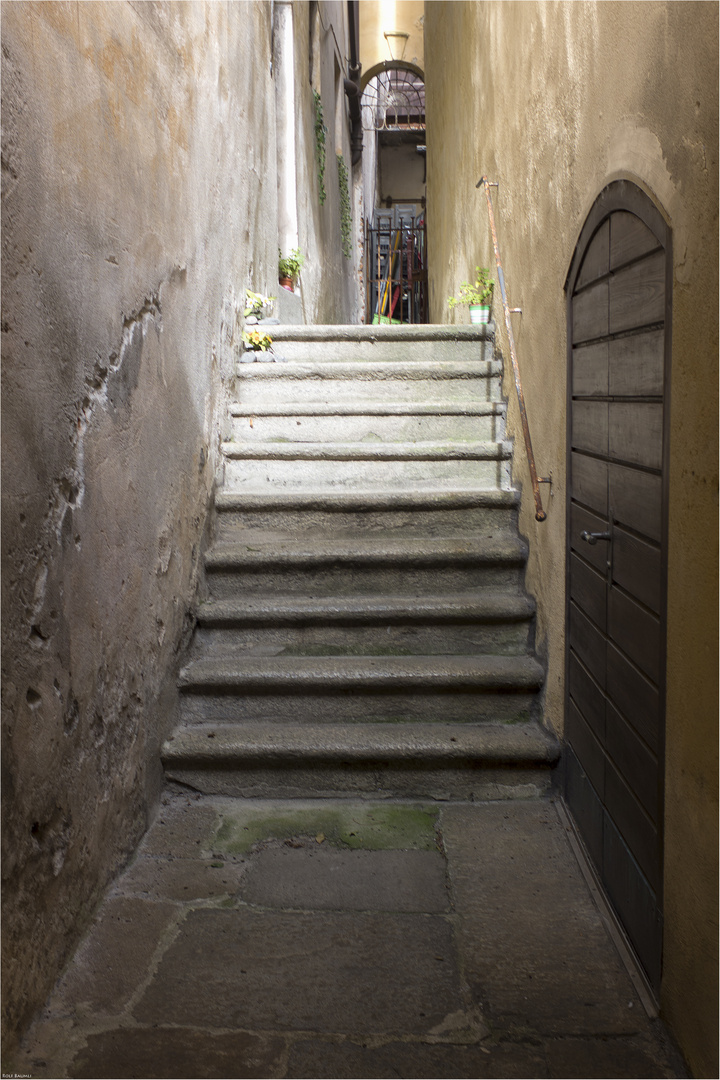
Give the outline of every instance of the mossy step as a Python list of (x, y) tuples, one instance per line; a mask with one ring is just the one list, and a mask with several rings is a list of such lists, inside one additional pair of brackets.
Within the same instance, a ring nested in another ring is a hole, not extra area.
[(532, 656), (503, 656), (493, 655), (447, 656), (430, 655), (426, 656), (296, 657), (227, 657), (194, 661), (180, 671), (179, 686), (184, 693), (265, 694), (298, 695), (320, 691), (326, 694), (352, 692), (409, 693), (448, 691), (523, 693), (538, 691), (545, 675), (541, 666)]
[(425, 461), (474, 460), (508, 460), (512, 455), (512, 443), (499, 441), (461, 442), (447, 442), (441, 443), (416, 441), (412, 442), (362, 442), (356, 443), (334, 442), (270, 442), (256, 443), (226, 442), (222, 444), (222, 451), (227, 458), (234, 460), (265, 460), (350, 461)]
[(205, 555), (205, 565), (208, 572), (258, 567), (279, 566), (307, 567), (321, 565), (389, 565), (406, 567), (421, 567), (443, 565), (523, 565), (527, 556), (527, 546), (517, 537), (510, 534), (505, 536), (441, 538), (384, 537), (375, 535), (369, 538), (360, 537), (341, 541), (324, 540), (304, 541), (300, 540), (261, 544), (236, 542), (215, 544)]
[(164, 762), (202, 762), (263, 760), (296, 763), (299, 756), (312, 761), (346, 760), (350, 756), (357, 761), (397, 760), (421, 762), (464, 759), (500, 763), (533, 762), (552, 765), (559, 759), (559, 746), (554, 736), (535, 723), (511, 725), (495, 724), (468, 725), (440, 724), (361, 724), (317, 725), (288, 723), (284, 724), (262, 724), (214, 725), (211, 730), (194, 727), (180, 728), (164, 744), (162, 752)]
[(408, 622), (453, 622), (464, 620), (487, 623), (528, 620), (534, 614), (535, 604), (529, 597), (504, 591), (488, 592), (471, 598), (464, 594), (416, 597), (394, 596), (330, 597), (308, 597), (271, 595), (244, 597), (240, 599), (207, 601), (198, 606), (197, 621), (202, 627), (229, 628), (240, 626), (291, 625), (298, 623), (335, 623), (352, 624)]
[(497, 725), (409, 724), (345, 724), (303, 725), (292, 723), (216, 725), (211, 728), (180, 728), (163, 746), (163, 761), (168, 779), (208, 794), (293, 798), (322, 797), (410, 798), (480, 800), (537, 797), (547, 793), (560, 751), (556, 739), (536, 724)]
[(517, 489), (502, 489), (479, 486), (449, 487), (442, 489), (395, 491), (343, 491), (335, 489), (323, 489), (286, 492), (269, 490), (257, 491), (218, 491), (215, 497), (215, 507), (220, 514), (233, 512), (301, 510), (339, 512), (447, 510), (483, 508), (517, 508), (521, 496)]

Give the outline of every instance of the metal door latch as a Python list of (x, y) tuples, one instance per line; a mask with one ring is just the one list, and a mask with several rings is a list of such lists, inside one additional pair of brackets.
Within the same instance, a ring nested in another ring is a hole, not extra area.
[(612, 537), (610, 532), (593, 532), (583, 531), (581, 534), (581, 539), (594, 547), (598, 540), (605, 540), (610, 541)]

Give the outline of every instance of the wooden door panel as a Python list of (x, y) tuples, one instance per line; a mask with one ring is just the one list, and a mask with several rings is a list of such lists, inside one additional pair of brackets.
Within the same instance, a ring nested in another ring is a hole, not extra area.
[(605, 728), (606, 700), (600, 688), (574, 652), (571, 651), (568, 671), (570, 697), (575, 703), (587, 724), (602, 746), (605, 741)]
[(573, 701), (571, 699), (567, 716), (566, 737), (573, 747), (590, 781), (597, 792), (603, 799), (605, 787), (605, 756), (602, 747)]
[(609, 389), (608, 364), (609, 354), (608, 341), (581, 346), (574, 350), (573, 361), (572, 392), (575, 397), (582, 396), (607, 396)]
[(609, 642), (607, 649), (607, 682), (609, 696), (623, 715), (627, 718), (638, 734), (655, 754), (659, 754), (660, 744), (660, 700), (658, 690), (621, 651)]
[(576, 288), (581, 289), (595, 280), (607, 274), (609, 267), (609, 221), (605, 221), (600, 227), (590, 243), (586, 252), (578, 278)]
[(611, 334), (663, 322), (665, 310), (665, 256), (662, 250), (646, 258), (614, 273), (609, 280), (609, 306), (608, 329)]
[(598, 572), (573, 554), (571, 558), (570, 577), (570, 594), (572, 599), (591, 619), (602, 631), (606, 631), (606, 576)]
[(571, 513), (571, 548), (582, 558), (593, 566), (602, 574), (606, 574), (609, 551), (608, 541), (598, 541), (594, 546), (582, 540), (581, 535), (583, 531), (592, 532), (605, 532), (609, 528), (606, 520), (590, 512), (579, 506), (573, 506)]
[[(662, 936), (661, 901), (664, 743), (665, 541), (666, 520), (664, 464), (668, 453), (664, 404), (669, 342), (665, 330), (671, 319), (668, 268), (672, 265), (670, 233), (660, 213), (630, 181), (614, 181), (600, 195), (583, 228), (568, 278), (568, 431), (567, 578), (566, 795), (598, 871), (650, 978), (659, 985)], [(581, 532), (609, 533), (611, 538), (591, 546), (581, 540)]]
[(658, 618), (639, 605), (628, 596), (615, 588), (610, 589), (608, 605), (608, 634), (652, 682), (657, 684), (659, 679), (659, 663), (660, 627)]
[(658, 248), (658, 241), (651, 231), (636, 215), (626, 211), (616, 211), (608, 222), (611, 226), (610, 257), (610, 268), (614, 270), (624, 264)]
[(608, 467), (608, 484), (612, 519), (658, 542), (661, 538), (662, 508), (662, 482), (660, 476), (611, 463)]
[(572, 452), (571, 461), (573, 497), (575, 501), (585, 504), (607, 518), (608, 510), (608, 466), (605, 461), (577, 452)]
[[(658, 909), (657, 893), (638, 871), (637, 864), (610, 818), (606, 813), (603, 824), (601, 865), (603, 869), (603, 879), (611, 899), (618, 912), (641, 961), (653, 985), (659, 986), (661, 965), (662, 918)], [(585, 803), (592, 806), (586, 794)], [(592, 822), (592, 817), (586, 814), (586, 818)]]
[(613, 339), (608, 344), (608, 363), (609, 367), (608, 390), (609, 394), (615, 396), (663, 396), (664, 364), (664, 330), (656, 330), (647, 333), (631, 335)]
[(575, 298), (573, 308), (573, 344), (606, 336), (608, 332), (608, 281), (603, 281), (591, 286)]
[(644, 467), (660, 470), (662, 463), (663, 404), (641, 402), (613, 402), (609, 403), (609, 415), (608, 420), (609, 432), (608, 441), (610, 457), (616, 460), (637, 464)]
[(606, 641), (603, 635), (575, 604), (571, 602), (570, 609), (570, 631), (574, 650), (600, 687), (604, 690), (606, 665), (605, 658)]
[(621, 714), (615, 709), (611, 703), (607, 702), (604, 746), (610, 759), (632, 790), (650, 819), (657, 825), (658, 807), (658, 765), (657, 758), (637, 735)]
[(604, 802), (606, 806), (612, 807), (612, 818), (650, 885), (657, 891), (659, 884), (659, 858), (657, 830), (617, 770), (607, 760), (604, 779), (605, 783)]
[(598, 867), (603, 866), (603, 822), (605, 815), (604, 807), (573, 749), (572, 745), (568, 743), (566, 750), (566, 798), (585, 842), (589, 855)]
[(660, 549), (616, 527), (613, 531), (612, 580), (656, 613), (660, 612), (661, 590), (661, 556)]
[(576, 401), (573, 406), (573, 416), (572, 445), (574, 449), (580, 449), (607, 456), (608, 450), (608, 403), (592, 401)]

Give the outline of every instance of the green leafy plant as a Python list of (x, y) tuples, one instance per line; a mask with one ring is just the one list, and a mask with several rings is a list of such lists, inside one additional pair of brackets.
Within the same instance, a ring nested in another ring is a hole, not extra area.
[(326, 199), (326, 191), (324, 185), (324, 178), (326, 158), (326, 138), (327, 128), (325, 124), (321, 98), (319, 92), (313, 91), (315, 110), (315, 153), (318, 172), (319, 192), (319, 201), (322, 206)]
[(348, 170), (342, 155), (338, 154), (337, 158), (338, 178), (340, 197), (341, 229), (341, 246), (344, 255), (349, 258), (352, 253), (351, 237), (352, 231), (352, 220), (349, 191)]
[(246, 306), (244, 310), (244, 317), (251, 316), (260, 317), (264, 308), (270, 307), (275, 298), (274, 296), (265, 296), (262, 294), (256, 293), (249, 289), (246, 289)]
[(298, 248), (294, 248), (289, 255), (283, 256), (282, 251), (278, 249), (279, 258), (278, 271), (279, 278), (289, 278), (295, 281), (305, 261), (305, 257)]
[(250, 351), (271, 351), (272, 338), (266, 333), (255, 327), (254, 329), (243, 332), (242, 337), (247, 346)]
[(458, 306), (466, 305), (471, 306), (479, 305), (484, 306), (489, 306), (493, 296), (494, 282), (489, 276), (489, 270), (478, 266), (476, 270), (475, 283), (462, 282), (460, 288), (458, 296), (448, 298), (448, 304), (451, 310)]

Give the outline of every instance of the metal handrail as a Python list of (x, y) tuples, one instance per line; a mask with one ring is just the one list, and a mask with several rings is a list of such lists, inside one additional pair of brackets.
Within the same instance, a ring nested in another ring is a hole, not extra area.
[(497, 183), (491, 183), (485, 175), (476, 183), (476, 188), (483, 186), (485, 190), (497, 269), (498, 281), (500, 289), (508, 338), (526, 450), (535, 503), (535, 517), (538, 522), (544, 521), (547, 516), (543, 509), (539, 487), (539, 483), (551, 483), (551, 478), (538, 477), (536, 469), (525, 405), (514, 338), (510, 320), (510, 311), (507, 299), (503, 271), (501, 263), (490, 191), (491, 186), (498, 187)]

